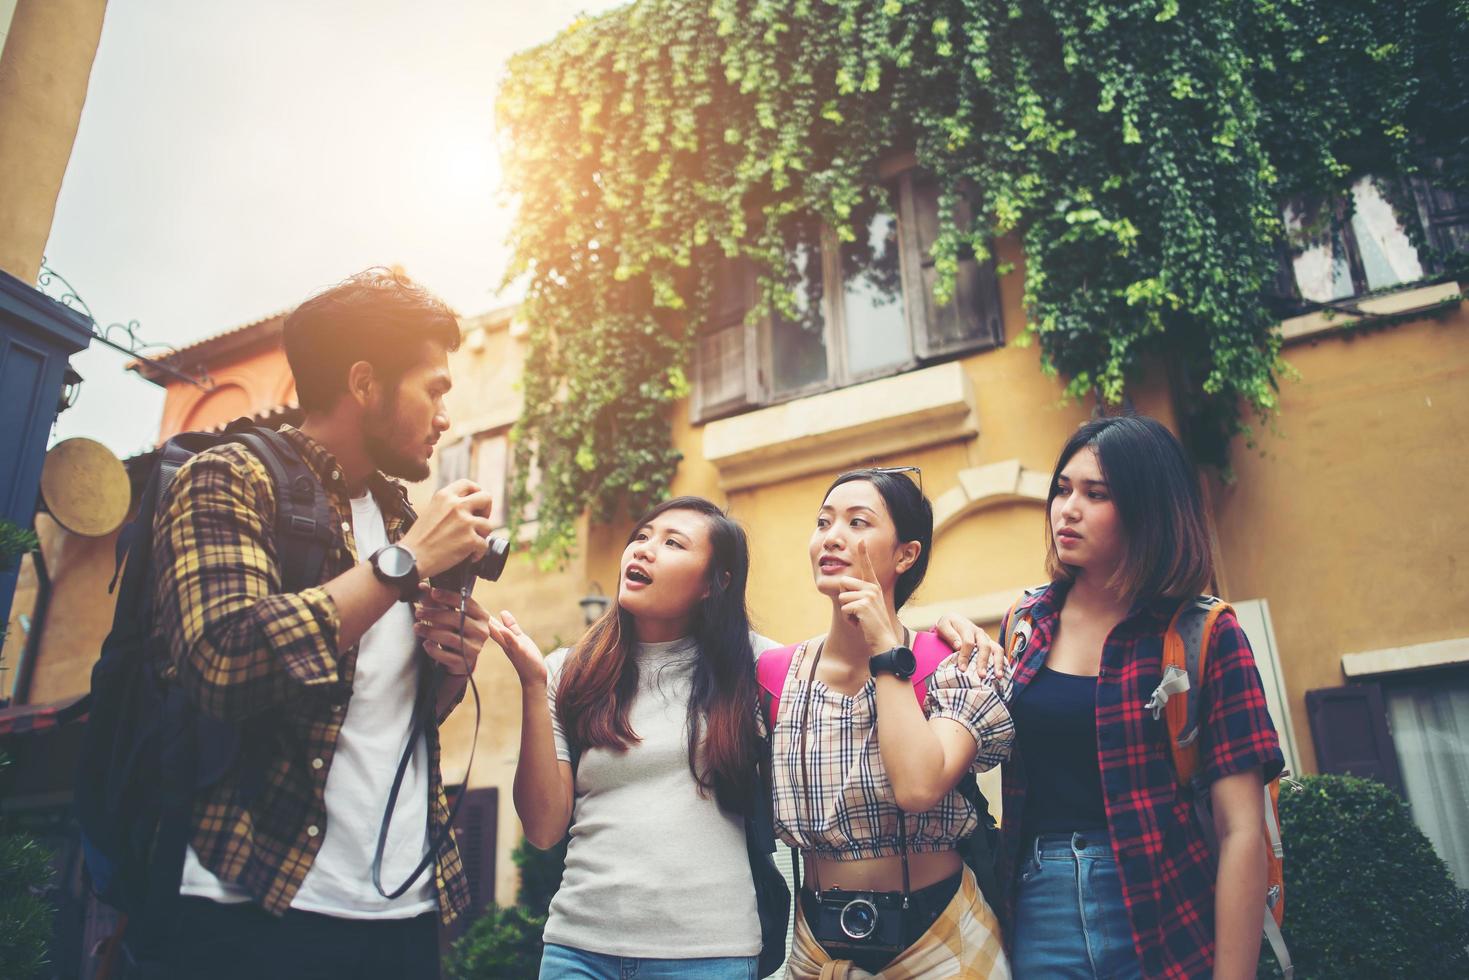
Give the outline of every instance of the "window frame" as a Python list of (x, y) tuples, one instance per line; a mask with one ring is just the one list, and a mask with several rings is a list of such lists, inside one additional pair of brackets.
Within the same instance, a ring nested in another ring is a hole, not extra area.
[[(1342, 193), (1320, 203), (1320, 209), (1331, 208), (1333, 233), (1339, 233), (1353, 291), (1349, 295), (1322, 300), (1305, 297), (1294, 262), (1305, 252), (1296, 250), (1284, 235), (1278, 246), (1279, 265), (1275, 279), (1275, 299), (1295, 308), (1287, 317), (1303, 312), (1352, 307), (1365, 297), (1405, 290), (1440, 281), (1448, 271), (1442, 258), (1452, 245), (1452, 227), (1469, 224), (1469, 191), (1456, 192), (1438, 187), (1430, 178), (1419, 174), (1406, 178), (1362, 175)], [(1355, 209), (1350, 205), (1355, 185), (1363, 179), (1379, 185), (1381, 195), (1411, 243), (1423, 275), (1383, 287), (1372, 287), (1367, 278), (1366, 267), (1354, 222)], [(1279, 210), (1283, 221), (1287, 209), (1305, 211), (1308, 201), (1299, 197), (1281, 200)], [(1409, 222), (1417, 221), (1427, 249), (1413, 242)], [(1443, 205), (1438, 196), (1446, 194), (1457, 199), (1454, 204)]]
[[(934, 343), (933, 336), (939, 316), (924, 285), (924, 267), (931, 261), (921, 246), (917, 218), (917, 189), (924, 177), (909, 160), (906, 166), (883, 173), (883, 184), (893, 189), (898, 234), (901, 299), (899, 305), (906, 329), (907, 356), (901, 361), (854, 372), (847, 369), (850, 334), (846, 319), (839, 238), (832, 226), (822, 223), (819, 242), (823, 285), (821, 302), (827, 376), (796, 388), (775, 392), (773, 385), (774, 318), (770, 313), (752, 319), (748, 314), (758, 298), (758, 282), (753, 265), (744, 260), (722, 260), (741, 262), (742, 290), (747, 300), (745, 317), (734, 322), (722, 317), (717, 324), (700, 331), (695, 341), (690, 421), (701, 424), (748, 411), (903, 373), (959, 356), (1005, 346), (1005, 332), (1001, 293), (993, 254), (978, 263), (982, 294), (989, 293), (991, 309), (975, 309), (979, 333), (950, 343)], [(744, 355), (744, 383), (742, 395), (711, 401), (704, 390), (704, 352), (713, 337), (735, 329), (741, 331)]]

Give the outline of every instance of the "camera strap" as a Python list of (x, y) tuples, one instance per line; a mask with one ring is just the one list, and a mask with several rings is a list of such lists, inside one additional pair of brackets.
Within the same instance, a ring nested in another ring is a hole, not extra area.
[(416, 749), (419, 737), (428, 738), (430, 725), (436, 724), (435, 711), (439, 667), (428, 672), (430, 683), (420, 683), (409, 737), (395, 774), (381, 823), (371, 868), (372, 881), (379, 894), (390, 900), (402, 896), (436, 860), (440, 851), (452, 838), (453, 826), (460, 808), (468, 794), (468, 784), (478, 740), (481, 717), (481, 705), (476, 683), (463, 650), (467, 600), (474, 581), (472, 575), (460, 593), (458, 634), (460, 639), (459, 654), (466, 668), (466, 675), (475, 706), (475, 724), (462, 788), (450, 808), (444, 827), (438, 834), (432, 833), (432, 810), (430, 806), (428, 845), (420, 862), (403, 883), (391, 891), (386, 890), (382, 882), (382, 864), (390, 826), (403, 781)]
[[(807, 736), (810, 705), (813, 697), (816, 674), (824, 648), (825, 637), (818, 644), (807, 681), (807, 686), (803, 700), (800, 724), (800, 745), (799, 754), (802, 772), (802, 792), (796, 794), (798, 825), (802, 814), (801, 801), (810, 802), (804, 798), (811, 786), (808, 767)], [(902, 871), (902, 909), (907, 910), (910, 906), (910, 885), (909, 856), (906, 829), (906, 814), (898, 806), (898, 821), (900, 856)], [(801, 890), (796, 847), (791, 847), (791, 854), (794, 885), (797, 893)], [(813, 875), (815, 892), (819, 895), (821, 891), (819, 876)], [(911, 646), (911, 631), (904, 627), (905, 642)], [(799, 659), (804, 659), (805, 643), (796, 651)], [(800, 666), (798, 659), (794, 674), (799, 678)], [(878, 723), (874, 704), (874, 726)]]

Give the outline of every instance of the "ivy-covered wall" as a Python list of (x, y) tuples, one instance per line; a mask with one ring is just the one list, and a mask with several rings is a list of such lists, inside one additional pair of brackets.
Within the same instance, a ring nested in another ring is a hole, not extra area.
[(1224, 467), (1231, 438), (1275, 409), (1283, 365), (1271, 302), (1283, 234), (1279, 206), (1284, 197), (1328, 198), (1362, 175), (1396, 176), (1439, 165), (1438, 179), (1463, 186), (1469, 154), (1469, 4), (1461, 0), (1260, 0), (1226, 3), (999, 0), (642, 0), (607, 15), (574, 24), (555, 40), (514, 60), (498, 106), (508, 185), (520, 204), (509, 279), (525, 277), (530, 338), (517, 447), (518, 493), (533, 462), (541, 470), (538, 551), (554, 561), (569, 553), (584, 508), (601, 520), (663, 496), (680, 458), (671, 441), (669, 407), (687, 394), (690, 340), (708, 302), (712, 263), (741, 255), (762, 269), (762, 308), (795, 315), (793, 248), (814, 244), (814, 215), (848, 239), (880, 203), (878, 161), (893, 148), (911, 148), (952, 205), (964, 189), (984, 204), (964, 225), (948, 206), (934, 250), (942, 293), (964, 254), (983, 254), (995, 235), (1016, 236), (1024, 250), (1028, 334), (1040, 344), (1042, 369), (1063, 375), (1069, 394), (1118, 403), (1146, 357), (1170, 363), (1185, 433), (1199, 461)]

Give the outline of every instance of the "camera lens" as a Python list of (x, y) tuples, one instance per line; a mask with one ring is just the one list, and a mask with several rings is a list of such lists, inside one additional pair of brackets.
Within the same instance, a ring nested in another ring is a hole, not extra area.
[(877, 910), (871, 902), (865, 899), (855, 899), (847, 904), (842, 910), (839, 921), (843, 932), (852, 939), (859, 940), (869, 937), (876, 929), (878, 918)]
[(509, 549), (509, 542), (507, 538), (501, 537), (489, 537), (488, 542), (488, 549), (473, 571), (480, 578), (490, 581), (498, 581), (504, 570), (508, 559)]

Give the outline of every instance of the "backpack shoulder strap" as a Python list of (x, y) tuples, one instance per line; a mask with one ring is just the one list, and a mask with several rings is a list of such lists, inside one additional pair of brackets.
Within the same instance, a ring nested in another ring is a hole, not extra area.
[(234, 438), (260, 459), (269, 473), (276, 492), (276, 543), (284, 592), (295, 592), (317, 584), (329, 548), (333, 541), (332, 516), (324, 488), (319, 479), (288, 440), (278, 432), (262, 427), (251, 427), (233, 433)]
[(921, 706), (925, 703), (929, 678), (934, 674), (940, 664), (955, 651), (932, 630), (915, 634), (912, 648), (917, 664), (912, 681), (915, 694)]
[(756, 671), (758, 684), (766, 721), (767, 732), (772, 732), (778, 715), (780, 699), (786, 677), (789, 672), (790, 664), (799, 645), (789, 645), (764, 651), (757, 658)]
[[(1176, 688), (1164, 695), (1161, 706), (1169, 728), (1171, 749), (1179, 778), (1182, 783), (1192, 782), (1199, 768), (1197, 741), (1202, 721), (1201, 700), (1208, 654), (1208, 641), (1219, 615), (1231, 607), (1220, 598), (1205, 595), (1183, 602), (1176, 611), (1164, 636), (1163, 663), (1164, 678), (1159, 690), (1171, 684)], [(1169, 697), (1168, 694), (1182, 694), (1182, 697)]]
[(1033, 631), (1033, 619), (1029, 616), (1030, 611), (1050, 585), (1041, 585), (1026, 589), (1002, 618), (999, 641), (1003, 652), (1004, 662), (999, 673), (1007, 677), (1028, 646)]

